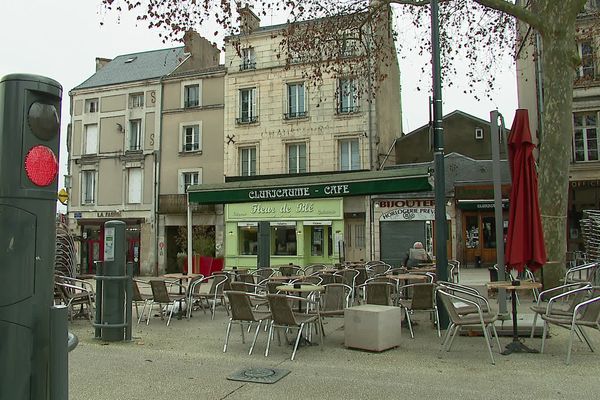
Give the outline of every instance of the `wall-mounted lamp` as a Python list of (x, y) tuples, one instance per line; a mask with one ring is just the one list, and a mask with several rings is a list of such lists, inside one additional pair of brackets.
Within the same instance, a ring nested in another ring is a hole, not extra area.
[(120, 123), (116, 123), (117, 130), (122, 133), (124, 132), (124, 128), (123, 127)]

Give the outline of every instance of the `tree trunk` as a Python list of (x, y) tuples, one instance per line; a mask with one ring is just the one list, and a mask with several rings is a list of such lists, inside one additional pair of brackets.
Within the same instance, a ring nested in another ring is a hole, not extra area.
[(539, 180), (539, 195), (548, 263), (542, 270), (545, 288), (556, 286), (564, 275), (565, 267), (568, 194), (569, 169), (572, 151), (572, 109), (574, 70), (575, 17), (573, 13), (565, 12), (569, 2), (555, 2), (551, 1), (545, 10), (549, 15), (544, 16), (546, 21), (552, 21), (550, 29), (542, 32), (543, 48), (542, 52), (544, 115), (538, 174)]

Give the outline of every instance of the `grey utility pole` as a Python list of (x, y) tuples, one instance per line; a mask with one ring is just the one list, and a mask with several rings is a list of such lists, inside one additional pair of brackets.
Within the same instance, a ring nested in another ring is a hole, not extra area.
[[(442, 119), (442, 100), (440, 54), (439, 31), (439, 13), (438, 0), (431, 0), (431, 32), (432, 54), (432, 75), (433, 97), (433, 137), (435, 196), (435, 243), (436, 271), (437, 279), (441, 281), (448, 281), (447, 256), (447, 237), (448, 233), (447, 228), (446, 213), (444, 151)], [(449, 321), (448, 316), (445, 312), (440, 312), (440, 327), (446, 327)]]

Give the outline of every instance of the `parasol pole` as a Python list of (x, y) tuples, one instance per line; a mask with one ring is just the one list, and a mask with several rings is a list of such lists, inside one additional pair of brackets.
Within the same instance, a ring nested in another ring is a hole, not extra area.
[[(505, 129), (503, 116), (496, 110), (490, 112), (490, 122), (492, 150), (492, 166), (494, 197), (495, 221), (496, 251), (497, 255), (498, 280), (503, 281), (506, 279), (505, 274), (504, 239), (503, 228), (503, 214), (501, 184), (500, 157), (500, 142), (506, 142), (504, 135)], [(499, 315), (507, 316), (506, 295), (506, 290), (501, 288), (498, 291)], [(498, 123), (500, 122), (501, 129), (499, 131)]]

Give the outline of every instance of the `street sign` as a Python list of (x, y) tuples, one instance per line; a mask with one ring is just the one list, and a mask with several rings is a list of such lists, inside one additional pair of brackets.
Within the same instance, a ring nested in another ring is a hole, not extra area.
[(63, 205), (67, 205), (69, 196), (67, 191), (63, 188), (58, 192), (58, 199)]

